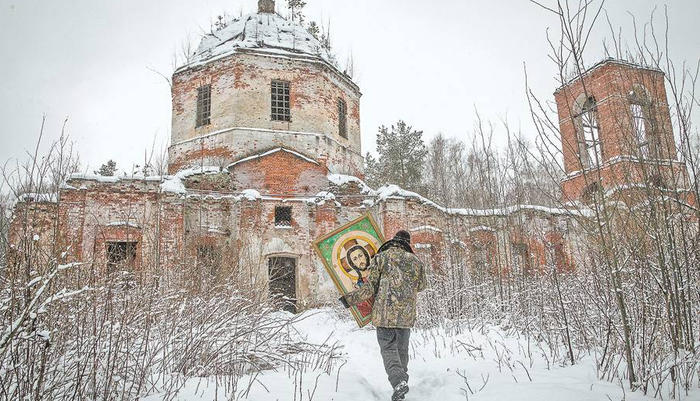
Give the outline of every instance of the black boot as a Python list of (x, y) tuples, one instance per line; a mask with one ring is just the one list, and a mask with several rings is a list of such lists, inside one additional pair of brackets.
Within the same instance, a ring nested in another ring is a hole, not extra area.
[(402, 381), (394, 387), (394, 391), (392, 397), (392, 401), (399, 401), (404, 400), (406, 393), (408, 393), (409, 389), (408, 385), (406, 381)]

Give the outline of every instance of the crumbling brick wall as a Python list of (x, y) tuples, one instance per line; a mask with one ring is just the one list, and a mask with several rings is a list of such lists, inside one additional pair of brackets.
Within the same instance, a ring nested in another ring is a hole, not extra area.
[[(654, 175), (668, 187), (687, 188), (687, 171), (677, 159), (663, 72), (612, 60), (607, 60), (595, 66), (577, 79), (557, 90), (554, 94), (558, 110), (565, 170), (568, 176), (562, 181), (562, 196), (564, 202), (584, 200), (594, 185), (600, 185), (604, 191), (619, 187), (645, 183), (649, 178), (644, 175)], [(593, 97), (597, 105), (597, 119), (602, 147), (602, 158), (599, 169), (582, 162), (582, 130), (579, 116), (581, 104), (588, 97)], [(655, 162), (652, 169), (648, 163), (645, 170), (638, 159), (637, 141), (630, 106), (641, 92), (649, 103), (644, 109), (646, 132), (655, 143), (652, 159), (666, 161), (661, 164)]]
[[(325, 156), (334, 172), (359, 174), (362, 170), (359, 105), (361, 95), (357, 86), (348, 78), (323, 62), (317, 60), (282, 58), (262, 54), (238, 52), (230, 56), (199, 66), (176, 72), (173, 77), (173, 90), (172, 144), (170, 150), (170, 171), (174, 172), (184, 167), (205, 159), (205, 164), (224, 166), (251, 152), (283, 145), (317, 158)], [(272, 121), (270, 113), (270, 85), (272, 80), (284, 80), (290, 82), (291, 100), (291, 121)], [(203, 85), (211, 85), (211, 124), (196, 128), (197, 88)], [(338, 98), (347, 103), (347, 138), (340, 136), (338, 125)]]

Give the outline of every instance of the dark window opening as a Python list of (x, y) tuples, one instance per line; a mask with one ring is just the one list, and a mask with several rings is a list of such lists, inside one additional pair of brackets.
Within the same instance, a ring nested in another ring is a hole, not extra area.
[(110, 272), (117, 270), (127, 269), (134, 270), (137, 251), (137, 242), (107, 242), (106, 246), (107, 254), (107, 266)]
[(274, 121), (291, 121), (290, 100), (290, 83), (286, 81), (273, 80), (271, 84), (271, 119)]
[(197, 99), (197, 106), (196, 127), (206, 126), (210, 124), (211, 107), (211, 85), (206, 85), (198, 88)]
[(649, 184), (653, 187), (659, 189), (668, 189), (669, 187), (663, 177), (659, 174), (654, 174), (649, 177)]
[(597, 182), (593, 182), (587, 186), (584, 190), (582, 194), (582, 200), (586, 203), (591, 204), (596, 203), (600, 203), (602, 196), (602, 189), (601, 185)]
[(282, 305), (283, 310), (296, 313), (296, 259), (287, 257), (271, 257), (268, 262), (269, 282), (270, 296)]
[(347, 106), (344, 100), (338, 98), (338, 108), (339, 128), (339, 132), (340, 136), (347, 139), (348, 135), (347, 134)]
[(547, 250), (547, 258), (549, 264), (557, 269), (557, 271), (562, 272), (568, 270), (568, 264), (565, 250), (563, 241), (561, 239), (557, 239), (557, 241), (553, 243), (548, 243), (546, 248)]
[(275, 207), (275, 227), (292, 227), (292, 207)]
[(211, 245), (199, 245), (197, 248), (197, 265), (199, 269), (211, 275), (215, 275), (219, 273), (221, 269), (221, 254), (219, 250), (215, 246)]
[(475, 243), (471, 248), (472, 260), (472, 264), (476, 273), (480, 273), (485, 272), (488, 266), (488, 251), (486, 246), (480, 243)]
[(526, 274), (530, 273), (532, 266), (531, 261), (531, 257), (528, 245), (524, 243), (513, 243), (512, 246), (512, 256), (514, 268), (516, 271), (520, 271), (521, 273)]

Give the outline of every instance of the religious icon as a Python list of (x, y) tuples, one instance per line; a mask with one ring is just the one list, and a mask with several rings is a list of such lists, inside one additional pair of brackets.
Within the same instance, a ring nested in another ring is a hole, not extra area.
[(356, 279), (354, 287), (359, 289), (366, 280), (369, 273), (368, 269), (371, 261), (376, 252), (372, 244), (364, 241), (360, 238), (347, 240), (343, 245), (343, 249), (339, 251), (341, 255), (340, 264), (346, 274), (350, 275), (351, 279)]
[[(384, 241), (380, 231), (371, 215), (367, 214), (337, 229), (317, 240), (313, 244), (317, 253), (321, 258), (327, 271), (333, 280), (340, 293), (344, 295), (364, 285), (367, 281), (371, 267), (371, 261)], [(373, 299), (350, 308), (350, 309), (360, 328), (371, 321), (371, 315)]]

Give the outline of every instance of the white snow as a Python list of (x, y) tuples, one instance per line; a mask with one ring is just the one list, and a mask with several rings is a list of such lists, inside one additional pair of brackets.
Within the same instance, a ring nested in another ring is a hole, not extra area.
[(33, 279), (28, 283), (27, 283), (26, 287), (29, 288), (33, 287), (34, 285), (43, 280), (43, 276), (38, 276)]
[(292, 150), (287, 149), (282, 147), (279, 147), (262, 153), (243, 158), (229, 165), (228, 168), (230, 168), (236, 165), (253, 160), (256, 160), (261, 158), (278, 152), (283, 151), (298, 157), (306, 161), (314, 164), (319, 165), (318, 162), (310, 158)]
[(663, 159), (648, 159), (650, 158), (641, 159), (633, 155), (617, 155), (602, 162), (600, 165), (596, 166), (587, 167), (582, 170), (578, 170), (570, 172), (566, 175), (567, 178), (571, 178), (582, 174), (583, 173), (592, 173), (600, 168), (604, 168), (620, 162), (632, 162), (643, 163), (650, 165), (672, 166), (674, 164), (683, 164), (683, 162), (677, 160)]
[(115, 227), (126, 226), (134, 228), (139, 228), (141, 227), (137, 224), (132, 222), (124, 221), (112, 221), (114, 222), (110, 222), (106, 225), (109, 227)]
[(50, 339), (50, 331), (46, 330), (41, 330), (43, 331), (39, 331), (36, 333), (38, 337), (45, 341), (49, 341)]
[(222, 168), (218, 166), (201, 166), (197, 167), (182, 170), (171, 176), (167, 176), (163, 178), (160, 187), (162, 192), (181, 194), (187, 193), (187, 191), (182, 180), (194, 175), (207, 174), (217, 174), (222, 172)]
[[(186, 190), (181, 180), (193, 175), (202, 174), (215, 174), (222, 171), (221, 167), (217, 166), (200, 166), (183, 170), (171, 176), (147, 176), (139, 175), (103, 176), (94, 174), (78, 173), (70, 175), (68, 180), (81, 180), (96, 181), (102, 183), (117, 183), (123, 181), (137, 181), (160, 182), (161, 191), (166, 192), (184, 194)], [(67, 185), (65, 188), (72, 189), (76, 188)], [(78, 189), (87, 189), (84, 185)]]
[(364, 181), (357, 177), (349, 175), (339, 174), (328, 174), (327, 177), (329, 181), (333, 184), (337, 186), (341, 186), (353, 183), (357, 184), (360, 189), (362, 194), (374, 196), (376, 195), (376, 191), (369, 187)]
[[(469, 330), (465, 325), (459, 334), (449, 333), (442, 329), (413, 329), (411, 336), (409, 371), (409, 391), (405, 401), (460, 401), (469, 400), (492, 401), (515, 400), (519, 401), (566, 400), (586, 401), (621, 400), (632, 401), (653, 400), (637, 392), (625, 391), (618, 384), (596, 379), (595, 359), (591, 356), (584, 356), (575, 366), (565, 366), (549, 361), (542, 356), (542, 350), (532, 338), (510, 336), (503, 330), (496, 327)], [(391, 399), (391, 391), (381, 359), (374, 329), (370, 326), (359, 329), (346, 312), (329, 309), (318, 309), (304, 312), (303, 319), (293, 324), (299, 340), (314, 344), (337, 344), (344, 347), (343, 360), (337, 362), (330, 375), (320, 369), (303, 372), (303, 377), (296, 377), (285, 371), (267, 371), (260, 375), (244, 376), (238, 387), (250, 390), (243, 399), (250, 401), (292, 401), (296, 392), (298, 400), (337, 401), (383, 401)], [(227, 399), (226, 389), (213, 378), (187, 379), (183, 389), (170, 400), (200, 400)], [(166, 399), (165, 394), (153, 394), (141, 400), (152, 401)], [(689, 399), (698, 392), (694, 388)]]
[(560, 91), (572, 83), (582, 78), (591, 74), (596, 70), (608, 64), (616, 64), (625, 66), (629, 68), (640, 70), (645, 70), (659, 73), (663, 73), (658, 67), (651, 65), (647, 66), (643, 66), (636, 63), (632, 63), (627, 61), (608, 57), (594, 64), (586, 69), (582, 74), (573, 76), (569, 79), (561, 86), (555, 90), (555, 94)]
[(202, 225), (201, 228), (209, 233), (225, 235), (229, 233), (222, 227), (218, 226), (214, 226)]
[(484, 226), (483, 225), (479, 226), (473, 227), (469, 229), (469, 232), (482, 231), (486, 231), (495, 232), (496, 230), (490, 227)]
[(433, 207), (448, 214), (468, 216), (506, 216), (523, 211), (531, 211), (540, 212), (553, 215), (565, 215), (590, 216), (590, 211), (582, 208), (573, 210), (569, 209), (556, 208), (534, 205), (515, 205), (502, 208), (486, 209), (456, 208), (446, 208), (414, 192), (408, 191), (392, 184), (381, 187), (376, 192), (376, 201), (366, 204), (369, 206), (388, 199), (414, 199), (422, 203)]
[(442, 230), (436, 227), (429, 225), (423, 225), (425, 226), (421, 226), (409, 229), (409, 231), (426, 231), (443, 232)]
[(604, 194), (605, 196), (609, 196), (617, 192), (632, 189), (639, 189), (644, 190), (649, 189), (654, 191), (659, 190), (663, 192), (674, 192), (678, 193), (685, 192), (690, 192), (693, 190), (689, 188), (679, 188), (681, 187), (673, 188), (661, 188), (653, 186), (649, 186), (643, 183), (627, 183), (629, 184), (617, 185), (612, 187), (606, 190)]
[[(157, 175), (149, 176), (145, 176), (140, 174), (128, 175), (102, 176), (102, 175), (86, 173), (74, 173), (68, 176), (68, 181), (73, 180), (84, 180), (95, 181), (103, 183), (116, 183), (122, 181), (149, 181), (154, 182), (161, 181), (162, 177)], [(73, 187), (67, 186), (73, 188)]]
[(18, 200), (21, 202), (41, 202), (56, 203), (58, 199), (58, 195), (55, 193), (26, 193), (19, 196)]
[(173, 176), (167, 178), (161, 183), (160, 188), (162, 192), (170, 193), (183, 194), (187, 192), (183, 182), (178, 178)]
[(252, 201), (263, 198), (262, 197), (258, 190), (251, 189), (247, 189), (243, 191), (242, 190), (241, 198), (244, 199), (251, 201)]
[(325, 62), (333, 66), (332, 56), (322, 47), (320, 42), (315, 38), (303, 27), (276, 14), (252, 14), (242, 16), (229, 22), (225, 28), (205, 35), (188, 63), (178, 69), (178, 71), (207, 63), (227, 56), (241, 50), (251, 50), (272, 55), (295, 57), (300, 56)]
[(333, 193), (325, 191), (320, 191), (313, 199), (313, 203), (320, 205), (324, 205), (326, 201), (335, 201), (336, 197)]

